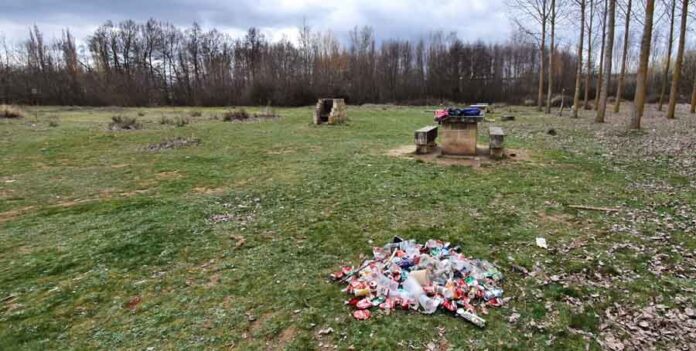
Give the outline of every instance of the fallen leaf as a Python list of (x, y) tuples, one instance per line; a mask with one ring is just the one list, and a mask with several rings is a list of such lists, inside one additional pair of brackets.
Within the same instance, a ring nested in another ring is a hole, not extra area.
[(135, 296), (130, 298), (125, 307), (134, 312), (137, 308), (138, 305), (142, 302), (142, 298), (139, 296)]

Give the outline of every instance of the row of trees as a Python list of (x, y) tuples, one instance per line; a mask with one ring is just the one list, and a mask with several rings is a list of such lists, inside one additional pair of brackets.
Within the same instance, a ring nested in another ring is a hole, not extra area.
[[(142, 106), (151, 105), (236, 105), (249, 104), (308, 105), (321, 96), (340, 96), (352, 103), (433, 103), (445, 101), (536, 102), (538, 109), (548, 112), (565, 92), (572, 92), (573, 117), (581, 108), (597, 110), (597, 121), (602, 122), (612, 97), (634, 99), (640, 117), (645, 102), (668, 102), (667, 115), (672, 117), (681, 92), (693, 90), (696, 103), (696, 55), (686, 50), (688, 0), (660, 0), (657, 19), (654, 0), (509, 0), (512, 17), (519, 28), (506, 44), (464, 43), (454, 34), (432, 33), (424, 40), (378, 40), (369, 27), (351, 30), (348, 40), (340, 41), (330, 32), (321, 33), (304, 26), (296, 43), (285, 40), (270, 42), (255, 28), (250, 28), (244, 37), (235, 39), (214, 29), (206, 31), (196, 24), (186, 30), (154, 19), (142, 24), (127, 20), (117, 24), (107, 22), (78, 44), (67, 29), (59, 39), (46, 41), (38, 28), (32, 28), (26, 41), (15, 46), (0, 41), (0, 101), (15, 103)], [(672, 58), (673, 41), (678, 35), (677, 56)], [(637, 34), (639, 27), (643, 28), (639, 54)], [(614, 111), (619, 112), (621, 105), (615, 102)], [(619, 26), (623, 35), (614, 35)]]
[[(670, 119), (675, 118), (676, 103), (689, 98), (679, 93), (691, 92), (691, 112), (696, 113), (696, 55), (693, 51), (686, 55), (686, 39), (688, 31), (689, 9), (689, 0), (663, 0), (658, 5), (664, 15), (655, 19), (656, 5), (655, 0), (642, 0), (635, 4), (633, 0), (509, 0), (518, 26), (536, 40), (540, 58), (548, 52), (548, 60), (541, 60), (539, 70), (537, 107), (542, 111), (545, 83), (547, 88), (546, 113), (551, 111), (550, 98), (554, 91), (553, 73), (555, 50), (555, 33), (558, 20), (569, 26), (576, 25), (578, 34), (576, 55), (577, 59), (573, 100), (573, 117), (577, 118), (579, 109), (596, 109), (595, 121), (601, 123), (605, 121), (606, 112), (612, 93), (614, 102), (613, 112), (620, 112), (621, 100), (627, 97), (633, 100), (630, 128), (640, 128), (646, 100), (656, 100), (660, 112), (666, 99), (666, 86), (670, 85), (666, 115)], [(634, 43), (630, 33), (635, 24), (643, 25), (638, 59), (632, 62), (630, 53)], [(655, 22), (664, 24), (669, 34), (663, 38), (654, 30)], [(676, 56), (672, 57), (677, 15), (679, 15), (678, 42)], [(616, 30), (618, 20), (623, 21), (623, 35), (617, 41)], [(596, 59), (596, 37), (601, 40), (598, 66), (593, 66)], [(592, 77), (594, 77), (595, 97), (594, 105), (589, 101)], [(631, 79), (629, 71), (633, 66), (635, 79)], [(665, 57), (657, 59), (662, 48)], [(549, 73), (545, 81), (544, 74), (547, 68)], [(584, 87), (584, 102), (580, 99)], [(547, 32), (551, 33), (547, 45)], [(618, 76), (614, 72), (620, 66)], [(619, 47), (622, 54), (617, 55)]]
[[(126, 21), (116, 24), (108, 22), (100, 27), (80, 46), (67, 29), (60, 39), (47, 42), (38, 28), (31, 28), (27, 42), (10, 48), (6, 43), (0, 51), (1, 99), (9, 102), (26, 103), (94, 105), (230, 105), (249, 104), (308, 105), (321, 95), (346, 97), (352, 103), (420, 103), (442, 101), (500, 101), (521, 102), (533, 94), (539, 59), (535, 46), (524, 35), (518, 34), (505, 44), (464, 43), (453, 34), (433, 33), (426, 39), (414, 42), (406, 40), (384, 40), (378, 43), (371, 28), (357, 28), (350, 33), (348, 42), (344, 45), (330, 33), (317, 33), (306, 27), (301, 28), (299, 42), (294, 44), (287, 40), (269, 42), (259, 30), (251, 27), (243, 38), (234, 39), (216, 30), (205, 31), (196, 24), (184, 30), (167, 23), (151, 20), (145, 23)], [(553, 59), (557, 64), (551, 73), (554, 89), (560, 91), (571, 87), (576, 58), (568, 48), (557, 50)]]

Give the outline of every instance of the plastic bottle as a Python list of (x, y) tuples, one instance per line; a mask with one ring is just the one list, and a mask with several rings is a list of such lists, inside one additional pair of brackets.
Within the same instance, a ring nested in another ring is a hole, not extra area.
[(417, 300), (420, 305), (423, 309), (423, 312), (427, 314), (431, 314), (435, 312), (437, 308), (440, 303), (439, 300), (428, 297), (420, 285), (416, 280), (409, 276), (403, 284), (404, 289), (406, 290), (413, 299)]
[(391, 295), (395, 295), (398, 291), (398, 282), (395, 281), (387, 277), (380, 272), (374, 271), (367, 277), (367, 281), (375, 284), (377, 290), (380, 295), (387, 295), (388, 292)]
[(460, 307), (457, 311), (457, 315), (458, 315), (468, 321), (477, 326), (481, 328), (484, 328), (486, 324), (486, 321), (482, 318)]

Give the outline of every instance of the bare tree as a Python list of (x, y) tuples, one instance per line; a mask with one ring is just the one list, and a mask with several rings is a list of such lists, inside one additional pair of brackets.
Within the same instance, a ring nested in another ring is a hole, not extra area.
[(583, 105), (585, 110), (590, 110), (589, 99), (590, 78), (592, 71), (592, 42), (594, 10), (594, 0), (590, 0), (589, 6), (590, 10), (588, 29), (587, 33), (588, 39), (587, 67), (584, 84), (585, 85), (584, 98), (584, 103)]
[(614, 113), (619, 113), (622, 99), (622, 93), (627, 66), (627, 59), (629, 46), (630, 31), (629, 33), (631, 17), (632, 0), (628, 0), (626, 7), (625, 25), (624, 30), (623, 51), (621, 61), (621, 69), (617, 86), (616, 99), (614, 109)]
[(686, 33), (688, 13), (688, 8), (689, 0), (683, 0), (682, 7), (680, 34), (679, 44), (672, 80), (669, 103), (667, 114), (668, 119), (675, 119), (675, 113), (678, 96), (678, 89), (681, 76), (681, 71), (684, 57)]
[(694, 69), (693, 86), (691, 101), (691, 105), (690, 112), (692, 114), (696, 113), (696, 68)]
[(546, 52), (546, 39), (547, 25), (549, 17), (548, 0), (510, 0), (509, 5), (519, 13), (521, 17), (529, 19), (541, 28), (538, 37), (536, 31), (530, 29), (521, 21), (516, 17), (514, 20), (520, 29), (538, 39), (539, 44), (539, 73), (537, 105), (537, 110), (541, 113), (543, 104), (544, 90), (545, 72), (546, 66), (545, 62)]
[(548, 73), (548, 83), (547, 98), (545, 114), (551, 114), (551, 104), (553, 89), (553, 82), (554, 64), (553, 62), (555, 50), (555, 28), (557, 11), (556, 6), (556, 0), (551, 0), (550, 11), (550, 43), (549, 52)]
[(601, 93), (602, 88), (603, 76), (605, 64), (606, 38), (607, 24), (608, 2), (610, 0), (604, 0), (604, 9), (602, 15), (602, 38), (600, 52), (600, 59), (598, 75), (596, 83), (595, 104), (594, 108), (598, 111), (599, 105), (599, 101)]
[(580, 101), (580, 92), (582, 76), (583, 62), (582, 58), (583, 56), (584, 32), (585, 32), (585, 16), (586, 0), (580, 0), (579, 2), (581, 15), (580, 24), (580, 36), (578, 45), (578, 49), (577, 60), (578, 58), (576, 77), (574, 96), (572, 118), (578, 118), (578, 112)]
[(658, 107), (658, 111), (662, 111), (668, 78), (669, 78), (669, 73), (671, 62), (671, 56), (673, 47), (674, 27), (675, 18), (676, 10), (676, 0), (671, 0), (671, 4), (669, 32), (668, 41), (668, 48), (666, 52), (665, 65), (662, 81)]
[(612, 70), (612, 65), (614, 41), (615, 26), (616, 0), (608, 0), (609, 4), (609, 12), (607, 16), (608, 20), (608, 27), (604, 63), (605, 63), (601, 94), (595, 122), (600, 123), (605, 122), (605, 117), (608, 97), (608, 93)]
[(646, 0), (646, 4), (645, 13), (643, 33), (641, 42), (641, 46), (639, 64), (636, 81), (636, 90), (634, 98), (634, 103), (630, 125), (630, 128), (635, 129), (640, 129), (641, 125), (641, 119), (643, 115), (644, 109), (647, 86), (647, 82), (648, 68), (652, 38), (654, 7), (655, 0)]

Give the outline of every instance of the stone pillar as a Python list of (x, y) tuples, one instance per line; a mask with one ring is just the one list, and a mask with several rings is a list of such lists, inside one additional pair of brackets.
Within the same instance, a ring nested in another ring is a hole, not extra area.
[(476, 156), (478, 123), (465, 122), (453, 120), (446, 120), (442, 122), (440, 134), (442, 155)]

